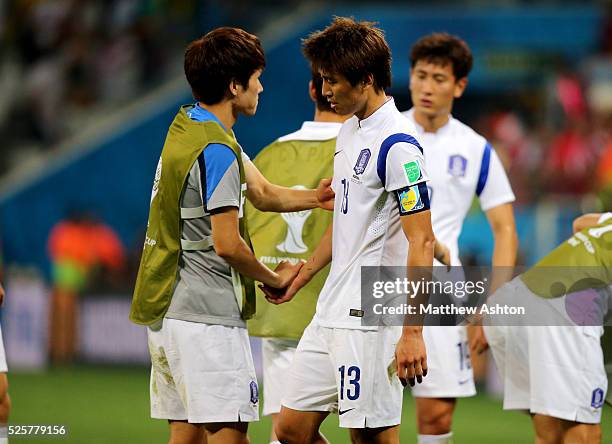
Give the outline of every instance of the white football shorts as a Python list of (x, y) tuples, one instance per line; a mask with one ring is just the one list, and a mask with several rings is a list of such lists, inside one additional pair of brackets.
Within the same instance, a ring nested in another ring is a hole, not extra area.
[(281, 405), (300, 411), (318, 411), (337, 412), (339, 416), (339, 426), (345, 428), (375, 428), (399, 425), (401, 420), (403, 388), (397, 375), (395, 361), (395, 348), (401, 334), (401, 327), (380, 327), (378, 331), (320, 327), (314, 319), (304, 332), (300, 341), (288, 374), (288, 381)]
[(288, 372), (294, 357), (298, 344), (298, 340), (274, 338), (262, 338), (263, 384), (263, 392), (264, 396), (263, 407), (263, 415), (279, 414), (281, 407), (281, 400), (287, 385)]
[(465, 326), (423, 326), (423, 335), (426, 347), (428, 372), (422, 383), (412, 387), (412, 393), (414, 397), (435, 398), (447, 398), (470, 397), (476, 394), (468, 342), (467, 330)]
[[(600, 339), (604, 329), (599, 326), (487, 326), (485, 332), (504, 385), (504, 410), (526, 410), (533, 414), (539, 414), (581, 423), (596, 424), (601, 421), (602, 407), (607, 393), (607, 379)], [(528, 291), (522, 281), (517, 278), (505, 286), (501, 291)]]
[(148, 341), (152, 364), (150, 386), (151, 418), (174, 420), (186, 420), (190, 423), (243, 422), (257, 421), (259, 392), (248, 335), (246, 328), (207, 324), (165, 318), (159, 332), (148, 328)]

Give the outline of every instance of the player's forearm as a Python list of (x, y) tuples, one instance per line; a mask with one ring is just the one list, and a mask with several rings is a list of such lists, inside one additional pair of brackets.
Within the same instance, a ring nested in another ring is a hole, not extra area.
[[(415, 236), (409, 236), (409, 252), (407, 261), (408, 277), (410, 281), (418, 282), (421, 281), (426, 282), (432, 279), (432, 270), (434, 254), (435, 240), (433, 233), (425, 233)], [(420, 315), (421, 311), (417, 309), (415, 314), (406, 316), (403, 328), (403, 335), (420, 335), (422, 330), (424, 315)], [(428, 299), (428, 294), (422, 292), (415, 295), (410, 295), (407, 304), (418, 307), (422, 304), (426, 304)]]
[(217, 249), (217, 254), (225, 260), (229, 265), (240, 273), (255, 280), (263, 283), (272, 287), (277, 287), (279, 283), (280, 279), (279, 275), (270, 269), (258, 260), (253, 253), (248, 247), (246, 243), (241, 238), (236, 241), (234, 245), (228, 248), (221, 249)]
[(268, 184), (265, 195), (261, 202), (261, 207), (257, 208), (263, 211), (280, 212), (293, 212), (311, 209), (319, 207), (319, 203), (316, 196), (316, 190), (303, 190), (293, 189), (272, 184)]
[(514, 225), (507, 225), (498, 227), (493, 229), (494, 237), (494, 248), (492, 262), (492, 273), (489, 294), (492, 294), (504, 284), (512, 279), (513, 275), (513, 268), (516, 263), (518, 244), (518, 237)]
[(591, 213), (580, 216), (573, 221), (573, 232), (576, 233), (586, 228), (589, 228), (597, 225), (601, 216), (601, 213)]
[(518, 237), (514, 225), (506, 225), (493, 230), (494, 238), (494, 248), (492, 262), (493, 267), (512, 267), (516, 264), (516, 260), (518, 247)]
[(332, 231), (333, 233), (332, 225), (330, 224), (323, 236), (319, 244), (311, 256), (301, 269), (300, 274), (309, 280), (332, 261)]

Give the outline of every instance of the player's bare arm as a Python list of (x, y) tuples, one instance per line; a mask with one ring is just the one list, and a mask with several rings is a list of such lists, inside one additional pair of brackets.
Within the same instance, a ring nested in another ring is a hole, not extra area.
[(334, 194), (331, 188), (331, 179), (322, 179), (317, 190), (300, 190), (288, 188), (273, 184), (266, 179), (251, 161), (245, 161), (244, 164), (247, 183), (247, 188), (246, 195), (250, 202), (260, 211), (283, 212), (290, 212), (306, 210), (316, 208), (333, 209)]
[(603, 213), (589, 213), (580, 216), (576, 218), (573, 222), (573, 233), (576, 233), (586, 228), (592, 227), (598, 224), (599, 220)]
[(240, 235), (239, 228), (238, 209), (234, 207), (222, 207), (211, 214), (211, 220), (213, 241), (216, 254), (226, 260), (229, 265), (241, 273), (274, 288), (285, 288), (291, 283), (304, 263), (300, 262), (294, 265), (287, 262), (281, 262), (275, 270), (271, 270), (257, 259)]
[(332, 256), (332, 224), (330, 224), (323, 236), (319, 244), (309, 259), (301, 268), (298, 274), (284, 294), (279, 294), (264, 286), (262, 289), (266, 295), (266, 299), (270, 302), (276, 305), (290, 301), (300, 289), (307, 285), (318, 272), (331, 262)]
[[(493, 270), (489, 294), (492, 294), (506, 282), (512, 279), (512, 267), (515, 266), (518, 246), (518, 240), (512, 204), (508, 203), (497, 206), (486, 211), (486, 215), (493, 232), (494, 240), (494, 248), (492, 264)], [(488, 349), (488, 345), (482, 325), (478, 324), (470, 327), (469, 335), (470, 349), (472, 353), (480, 354)]]
[[(410, 245), (407, 264), (411, 279), (420, 279), (415, 274), (423, 273), (426, 268), (433, 265), (435, 238), (432, 230), (430, 210), (401, 217), (402, 227)], [(396, 361), (398, 375), (403, 385), (409, 384), (414, 387), (415, 379), (419, 384), (427, 373), (427, 364), (426, 349), (422, 334), (422, 325), (416, 325), (412, 320), (403, 327), (402, 334), (396, 348)]]
[(5, 293), (3, 288), (1, 284), (0, 285), (0, 307), (3, 304)]

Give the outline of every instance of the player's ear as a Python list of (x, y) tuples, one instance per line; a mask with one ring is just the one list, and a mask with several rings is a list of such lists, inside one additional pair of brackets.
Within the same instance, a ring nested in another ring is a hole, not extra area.
[(309, 82), (309, 95), (312, 101), (315, 102), (317, 101), (317, 95), (316, 88), (311, 79)]
[(232, 98), (236, 97), (238, 95), (239, 89), (240, 84), (239, 83), (236, 79), (232, 79), (229, 84), (229, 91)]
[(463, 77), (456, 82), (454, 92), (454, 98), (460, 98), (465, 90), (465, 89), (467, 85), (468, 81), (467, 77)]
[(372, 73), (368, 73), (363, 79), (361, 83), (363, 88), (364, 89), (365, 89), (374, 85), (374, 78)]

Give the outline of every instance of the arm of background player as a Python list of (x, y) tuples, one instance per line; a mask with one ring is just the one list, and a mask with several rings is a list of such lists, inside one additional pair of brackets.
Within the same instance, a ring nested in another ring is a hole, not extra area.
[(489, 294), (493, 293), (502, 285), (512, 279), (512, 267), (515, 267), (518, 247), (518, 239), (512, 203), (508, 203), (497, 206), (486, 211), (486, 215), (492, 230), (494, 238), (494, 248), (492, 262), (492, 266), (496, 269), (492, 279)]
[(280, 186), (270, 183), (261, 173), (251, 161), (245, 161), (244, 165), (247, 183), (247, 190), (246, 195), (250, 202), (260, 211), (285, 212), (291, 212), (305, 210), (315, 208), (333, 209), (334, 194), (330, 187), (331, 179), (323, 179), (320, 183), (318, 190), (298, 190)]
[(590, 213), (580, 216), (573, 221), (573, 233), (576, 233), (586, 228), (589, 228), (599, 224), (600, 219), (603, 213)]
[(305, 286), (317, 273), (331, 262), (332, 256), (332, 224), (330, 224), (323, 236), (319, 244), (307, 262), (303, 265), (294, 281), (283, 295), (279, 296), (265, 288), (262, 288), (269, 302), (277, 305), (291, 300), (299, 290)]
[(5, 294), (4, 290), (2, 286), (2, 284), (0, 284), (0, 307), (3, 303), (3, 302)]
[[(432, 228), (430, 211), (427, 210), (401, 217), (402, 228), (409, 242), (409, 250), (407, 262), (409, 279), (413, 281), (420, 281), (422, 277), (427, 281), (431, 280), (431, 269), (433, 261), (435, 238)], [(415, 378), (419, 384), (427, 373), (427, 362), (425, 345), (422, 335), (422, 321), (413, 318), (406, 322), (403, 328), (401, 337), (396, 348), (396, 361), (398, 375), (404, 386), (407, 382), (414, 387)], [(408, 301), (410, 305), (426, 303), (424, 294)]]
[(275, 288), (286, 288), (295, 277), (303, 263), (292, 265), (287, 262), (281, 262), (274, 272), (259, 261), (254, 255), (240, 235), (239, 226), (238, 209), (234, 207), (221, 207), (211, 214), (211, 224), (214, 247), (216, 254), (226, 260), (228, 264), (239, 272), (258, 281)]
[[(492, 294), (505, 283), (511, 280), (513, 276), (513, 268), (516, 263), (518, 244), (513, 208), (511, 203), (501, 204), (486, 211), (486, 215), (492, 230), (494, 238), (494, 249), (492, 263), (491, 283), (489, 288), (488, 295)], [(472, 354), (480, 354), (488, 349), (488, 345), (482, 324), (469, 326), (469, 344)]]

